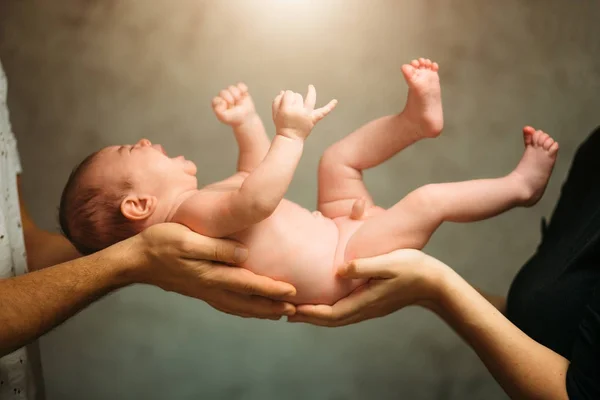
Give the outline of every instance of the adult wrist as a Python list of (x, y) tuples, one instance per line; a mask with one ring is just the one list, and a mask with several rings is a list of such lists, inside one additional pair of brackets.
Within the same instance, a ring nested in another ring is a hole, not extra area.
[(144, 247), (143, 239), (138, 235), (113, 245), (95, 254), (100, 257), (99, 264), (111, 271), (111, 279), (116, 287), (122, 287), (138, 283), (143, 283), (146, 281), (145, 272), (148, 263), (144, 261), (147, 257)]
[(426, 270), (427, 295), (417, 304), (437, 314), (441, 314), (450, 290), (456, 282), (456, 279), (461, 277), (456, 272), (446, 265), (439, 261), (433, 258), (429, 259), (434, 262), (424, 270)]

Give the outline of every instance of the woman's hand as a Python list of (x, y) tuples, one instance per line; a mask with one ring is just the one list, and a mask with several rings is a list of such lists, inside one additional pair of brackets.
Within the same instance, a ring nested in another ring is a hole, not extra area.
[[(426, 307), (442, 318), (468, 343), (481, 359), (497, 381), (511, 398), (536, 399), (568, 399), (565, 382), (569, 363), (567, 359), (528, 337), (463, 279), (445, 264), (417, 250), (405, 249), (368, 259), (355, 260), (338, 271), (341, 276), (352, 278), (369, 278), (369, 282), (332, 306), (298, 306), (296, 315), (287, 319), (292, 322), (304, 322), (326, 326), (340, 326), (386, 315), (407, 306), (419, 304)], [(594, 371), (585, 366), (573, 372), (582, 382), (595, 378)]]
[(366, 259), (355, 260), (339, 269), (338, 275), (345, 278), (370, 279), (366, 284), (358, 288), (348, 296), (340, 300), (332, 306), (320, 305), (304, 305), (298, 306), (296, 315), (288, 318), (288, 322), (304, 322), (328, 327), (348, 325), (365, 320), (384, 316), (410, 305), (425, 305), (435, 300), (437, 296), (438, 283), (442, 278), (444, 270), (449, 269), (446, 265), (420, 251), (411, 249), (402, 249), (388, 254)]
[(227, 240), (209, 238), (195, 233), (183, 225), (167, 223), (152, 226), (137, 236), (129, 240), (132, 245), (124, 257), (136, 257), (133, 279), (135, 282), (155, 285), (163, 289), (203, 300), (216, 309), (232, 315), (277, 320), (283, 315), (294, 315), (295, 307), (291, 304), (276, 300), (296, 293), (295, 288), (290, 284), (273, 280), (267, 277), (257, 275), (246, 269), (224, 264), (240, 264), (247, 258), (247, 251), (238, 244)]

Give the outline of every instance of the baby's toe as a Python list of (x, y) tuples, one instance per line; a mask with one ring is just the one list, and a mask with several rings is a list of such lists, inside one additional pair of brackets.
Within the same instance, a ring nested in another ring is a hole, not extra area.
[(547, 134), (547, 138), (544, 141), (542, 145), (542, 146), (545, 150), (549, 150), (550, 148), (554, 143), (555, 142), (553, 138), (548, 135)]
[(411, 79), (414, 74), (416, 70), (414, 66), (413, 65), (405, 64), (404, 64), (401, 69), (406, 80)]

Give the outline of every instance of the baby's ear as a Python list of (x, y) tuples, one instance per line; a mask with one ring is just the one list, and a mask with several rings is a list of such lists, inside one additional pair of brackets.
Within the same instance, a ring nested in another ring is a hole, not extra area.
[(121, 212), (127, 219), (135, 221), (144, 220), (150, 217), (156, 209), (157, 203), (157, 198), (153, 196), (145, 196), (129, 195), (121, 202)]

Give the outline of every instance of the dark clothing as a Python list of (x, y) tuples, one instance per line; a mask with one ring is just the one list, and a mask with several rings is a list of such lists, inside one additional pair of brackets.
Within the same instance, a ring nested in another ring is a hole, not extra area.
[(567, 375), (567, 390), (571, 399), (600, 399), (600, 126), (579, 148), (549, 224), (542, 222), (542, 240), (535, 254), (523, 267), (516, 277), (510, 289), (507, 301), (507, 317), (526, 334), (536, 341), (562, 355), (571, 362)]

